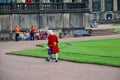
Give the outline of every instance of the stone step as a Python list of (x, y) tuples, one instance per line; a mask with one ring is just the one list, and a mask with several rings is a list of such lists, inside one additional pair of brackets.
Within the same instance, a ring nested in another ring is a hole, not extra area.
[(116, 29), (95, 29), (97, 30), (92, 30), (91, 32), (91, 36), (104, 35), (105, 35), (117, 34), (117, 33), (113, 31)]

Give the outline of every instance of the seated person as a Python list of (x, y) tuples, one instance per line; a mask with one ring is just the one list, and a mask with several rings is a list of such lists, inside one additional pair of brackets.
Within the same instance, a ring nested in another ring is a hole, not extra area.
[(24, 39), (26, 40), (30, 40), (30, 33), (29, 32), (25, 32), (24, 35)]

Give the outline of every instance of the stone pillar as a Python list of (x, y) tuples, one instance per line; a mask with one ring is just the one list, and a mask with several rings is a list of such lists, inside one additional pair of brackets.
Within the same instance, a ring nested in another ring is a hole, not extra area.
[(72, 2), (72, 0), (65, 0), (62, 2)]
[(16, 0), (16, 3), (25, 3), (25, 0)]
[(69, 14), (65, 13), (67, 14), (63, 14), (63, 28), (69, 28)]
[[(0, 18), (0, 32), (2, 28), (1, 20)], [(0, 15), (0, 17), (1, 17), (1, 16)]]
[(43, 0), (43, 3), (49, 3), (51, 1), (49, 0)]
[(90, 14), (89, 13), (85, 13), (84, 15), (83, 22), (85, 29), (91, 29), (90, 25), (89, 24), (89, 18)]
[(10, 31), (12, 34), (13, 28), (13, 23), (12, 20), (13, 22), (12, 15), (9, 15), (10, 19)]
[(92, 0), (89, 0), (89, 8), (92, 13)]
[(105, 10), (105, 0), (101, 0), (101, 11), (104, 12)]
[(114, 9), (112, 10), (117, 11), (117, 0), (113, 0), (113, 7)]

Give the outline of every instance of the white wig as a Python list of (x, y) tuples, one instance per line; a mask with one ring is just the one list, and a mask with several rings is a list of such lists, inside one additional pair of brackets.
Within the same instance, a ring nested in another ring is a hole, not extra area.
[(55, 33), (51, 30), (48, 30), (48, 34), (53, 34)]

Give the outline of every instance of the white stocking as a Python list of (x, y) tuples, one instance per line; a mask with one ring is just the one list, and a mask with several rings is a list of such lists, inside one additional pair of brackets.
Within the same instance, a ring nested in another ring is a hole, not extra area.
[(58, 53), (54, 54), (56, 55), (56, 60), (58, 60)]

